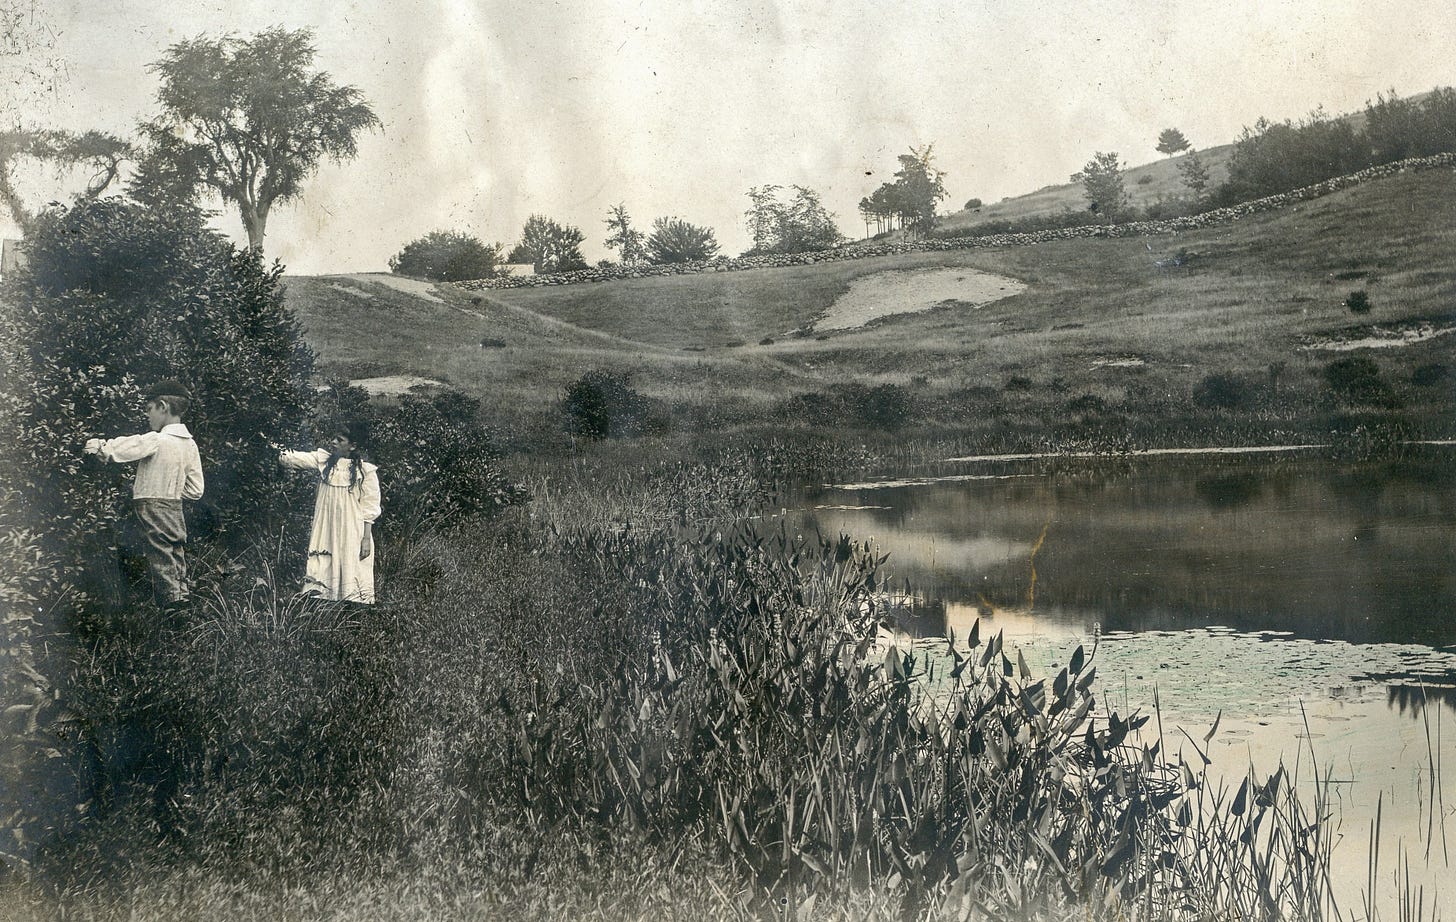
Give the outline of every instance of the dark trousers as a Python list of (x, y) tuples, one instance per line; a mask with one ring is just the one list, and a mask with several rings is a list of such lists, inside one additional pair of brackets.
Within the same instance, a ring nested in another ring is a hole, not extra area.
[(134, 509), (140, 528), (143, 550), (149, 564), (154, 596), (159, 605), (168, 605), (187, 601), (189, 597), (186, 581), (186, 567), (184, 550), (187, 534), (180, 500), (154, 499), (136, 499)]

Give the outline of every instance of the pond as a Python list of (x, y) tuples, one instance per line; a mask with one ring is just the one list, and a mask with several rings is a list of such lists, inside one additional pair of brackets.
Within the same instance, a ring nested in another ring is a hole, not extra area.
[(1360, 906), (1366, 884), (1370, 827), (1379, 806), (1382, 834), (1377, 903), (1394, 899), (1395, 854), (1405, 851), (1414, 884), (1440, 889), (1447, 912), (1456, 907), (1456, 826), (1456, 448), (1421, 445), (1397, 462), (1343, 462), (1312, 451), (1275, 450), (1052, 462), (1032, 457), (963, 459), (926, 474), (846, 484), (804, 484), (791, 493), (789, 511), (795, 528), (871, 540), (885, 554), (892, 583), (911, 603), (899, 627), (931, 656), (941, 655), (949, 631), (962, 638), (979, 617), (982, 637), (1000, 630), (1038, 674), (1052, 675), (1079, 644), (1094, 649), (1101, 690), (1098, 711), (1152, 711), (1156, 695), (1169, 748), (1187, 752), (1219, 721), (1208, 750), (1214, 774), (1236, 785), (1249, 764), (1262, 774), (1298, 760), (1306, 801), (1312, 802), (1315, 777), (1327, 778), (1341, 841), (1335, 851), (1337, 885), (1345, 910)]

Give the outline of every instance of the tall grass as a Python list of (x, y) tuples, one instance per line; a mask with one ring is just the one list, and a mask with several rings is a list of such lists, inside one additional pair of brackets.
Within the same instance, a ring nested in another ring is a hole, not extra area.
[(95, 625), (75, 672), (76, 734), (91, 746), (96, 799), (78, 833), (52, 845), (12, 905), (99, 919), (196, 917), (559, 918), (1327, 918), (1328, 848), (1320, 811), (1308, 812), (1283, 772), (1217, 793), (1161, 740), (1140, 741), (1147, 717), (1110, 712), (1096, 690), (1094, 651), (1077, 650), (1056, 677), (1037, 678), (993, 636), (949, 642), (943, 661), (888, 644), (880, 558), (855, 540), (756, 530), (743, 486), (752, 480), (725, 467), (624, 471), (613, 495), (632, 509), (668, 509), (669, 499), (638, 495), (705, 483), (687, 513), (624, 521), (606, 506), (574, 520), (548, 497), (534, 521), (525, 511), (379, 545), (381, 603), (364, 608), (302, 603), (259, 563), (208, 594), (187, 626), (165, 626), (135, 611), (125, 624)]

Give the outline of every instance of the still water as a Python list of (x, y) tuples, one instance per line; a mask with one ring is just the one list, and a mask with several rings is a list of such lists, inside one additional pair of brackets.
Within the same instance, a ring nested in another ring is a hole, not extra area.
[(899, 626), (932, 656), (950, 630), (963, 638), (977, 617), (984, 637), (999, 630), (1037, 672), (1052, 675), (1079, 644), (1097, 652), (1101, 711), (1151, 711), (1156, 694), (1166, 735), (1199, 740), (1220, 720), (1209, 752), (1216, 777), (1238, 779), (1251, 764), (1261, 774), (1298, 761), (1310, 803), (1315, 777), (1326, 779), (1341, 840), (1335, 851), (1337, 886), (1346, 911), (1363, 907), (1372, 820), (1378, 803), (1382, 817), (1376, 901), (1393, 914), (1395, 855), (1405, 852), (1412, 880), (1449, 915), (1456, 911), (1456, 447), (1425, 446), (1396, 462), (1333, 461), (1315, 452), (1279, 452), (1050, 463), (1033, 458), (952, 462), (928, 473), (855, 483), (801, 485), (789, 503), (795, 528), (872, 541), (885, 554), (894, 586), (915, 604)]

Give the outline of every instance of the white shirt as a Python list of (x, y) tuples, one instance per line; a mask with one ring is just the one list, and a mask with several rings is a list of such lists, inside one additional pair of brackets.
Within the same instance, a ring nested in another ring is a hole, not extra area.
[(197, 500), (203, 495), (204, 483), (199, 451), (189, 430), (181, 423), (164, 425), (160, 431), (121, 437), (103, 441), (97, 452), (103, 459), (116, 462), (139, 462), (133, 489), (133, 499), (178, 499)]

